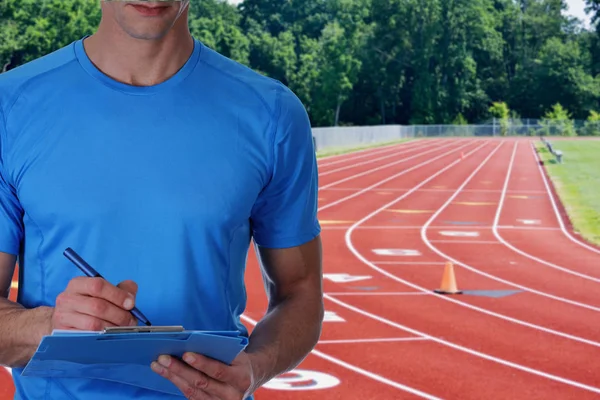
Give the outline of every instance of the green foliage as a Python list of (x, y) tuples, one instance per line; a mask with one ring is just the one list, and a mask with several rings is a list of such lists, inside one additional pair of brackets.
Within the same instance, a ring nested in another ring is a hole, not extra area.
[[(529, 118), (539, 118), (558, 101), (572, 113), (572, 118), (583, 119), (593, 110), (600, 110), (600, 33), (584, 31), (578, 21), (564, 16), (565, 0), (246, 0), (237, 7), (222, 0), (191, 1), (189, 22), (192, 34), (208, 46), (225, 55), (289, 86), (303, 101), (315, 126), (385, 124), (393, 123), (438, 124), (476, 122), (494, 117), (501, 120), (502, 134), (506, 134), (509, 115), (513, 113)], [(0, 0), (0, 69), (11, 69), (94, 32), (100, 20), (99, 0)], [(588, 0), (593, 14), (600, 10), (600, 0)]]
[(189, 20), (191, 33), (209, 47), (230, 58), (238, 62), (245, 64), (249, 64), (250, 43), (249, 39), (240, 28), (241, 15), (232, 7), (226, 3), (214, 1), (190, 2), (190, 16)]
[(547, 135), (553, 135), (557, 134), (563, 136), (576, 136), (573, 120), (571, 118), (571, 113), (563, 107), (560, 103), (555, 103), (552, 107), (543, 117), (541, 123), (544, 128)]
[(544, 118), (551, 121), (567, 121), (571, 119), (571, 115), (560, 103), (556, 103), (551, 107), (553, 108), (545, 113)]
[(583, 56), (580, 46), (576, 41), (564, 42), (555, 37), (547, 41), (539, 52), (538, 59), (533, 71), (538, 87), (540, 111), (547, 109), (557, 102), (567, 104), (570, 109), (574, 110), (574, 117), (583, 120), (600, 95), (598, 83), (593, 77), (586, 72), (581, 60)]
[(468, 123), (468, 122), (465, 118), (460, 112), (452, 122), (453, 125), (467, 125)]
[(494, 102), (489, 109), (490, 114), (495, 118), (499, 119), (501, 130), (501, 136), (507, 136), (508, 132), (509, 121), (510, 115), (510, 111), (508, 105), (504, 102)]
[(508, 119), (510, 114), (510, 111), (507, 104), (504, 102), (494, 102), (490, 108), (489, 107), (489, 112), (491, 113), (494, 118), (503, 119)]
[(597, 112), (593, 110), (591, 110), (587, 120), (589, 122), (600, 122), (600, 113)]
[(92, 33), (100, 20), (100, 12), (97, 0), (78, 0), (74, 1), (54, 0), (3, 0), (0, 4), (0, 64), (1, 70), (10, 69), (39, 57), (68, 44), (72, 41)]
[(580, 135), (589, 136), (600, 136), (600, 113), (593, 110), (591, 110), (582, 130), (581, 129)]

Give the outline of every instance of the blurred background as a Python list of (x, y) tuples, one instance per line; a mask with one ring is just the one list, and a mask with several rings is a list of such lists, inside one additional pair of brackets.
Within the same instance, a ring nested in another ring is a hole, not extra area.
[[(259, 72), (282, 82), (297, 94), (309, 111), (318, 151), (390, 141), (408, 137), (542, 135), (581, 136), (600, 136), (600, 31), (597, 21), (600, 16), (600, 0), (191, 0), (190, 25), (193, 35), (209, 47)], [(95, 31), (100, 19), (100, 0), (0, 0), (0, 74), (62, 47)], [(8, 371), (0, 367), (0, 400), (9, 400), (14, 392)]]
[[(446, 125), (487, 124), (495, 118), (511, 124), (535, 124), (541, 119), (573, 120), (578, 134), (594, 134), (595, 130), (583, 130), (583, 121), (599, 119), (600, 81), (600, 37), (595, 25), (600, 2), (596, 0), (234, 0), (191, 0), (190, 24), (193, 34), (207, 45), (227, 56), (284, 83), (297, 93), (306, 106), (315, 127), (397, 124), (406, 125)], [(99, 0), (3, 0), (0, 4), (0, 70), (7, 70), (48, 53), (94, 31), (100, 19)]]

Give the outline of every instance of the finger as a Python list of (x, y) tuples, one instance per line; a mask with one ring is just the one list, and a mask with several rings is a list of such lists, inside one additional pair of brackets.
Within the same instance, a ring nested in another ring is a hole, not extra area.
[(100, 331), (107, 327), (111, 327), (115, 325), (107, 321), (87, 315), (73, 312), (63, 312), (56, 310), (53, 316), (53, 324), (57, 329), (61, 329), (85, 331)]
[[(214, 400), (214, 396), (204, 391), (199, 385), (201, 385), (199, 380), (190, 379), (190, 377), (183, 377), (181, 371), (178, 372), (174, 371), (172, 367), (166, 367), (158, 362), (153, 362), (151, 365), (151, 369), (163, 377), (171, 381), (184, 395), (187, 399), (194, 400)], [(198, 371), (196, 374), (200, 374)]]
[(228, 384), (210, 377), (205, 374), (204, 371), (197, 369), (175, 358), (167, 356), (160, 356), (158, 362), (172, 374), (181, 378), (186, 381), (189, 387), (188, 390), (193, 391), (199, 389), (220, 399), (226, 400), (229, 399), (236, 399), (240, 396), (236, 396), (236, 390)]
[(194, 353), (185, 353), (183, 356), (183, 360), (189, 365), (195, 369), (204, 373), (209, 377), (217, 381), (229, 383), (239, 380), (239, 378), (232, 376), (233, 369), (229, 366), (213, 359)]
[(100, 298), (112, 303), (117, 306), (130, 311), (135, 305), (135, 297), (130, 293), (109, 283), (109, 282), (101, 278), (94, 278), (80, 277), (72, 279), (67, 287), (67, 291), (72, 293), (84, 295), (92, 297)]
[[(130, 280), (126, 280), (118, 284), (117, 287), (126, 291), (130, 293), (134, 296), (134, 301), (137, 294), (138, 290), (138, 286), (135, 282)], [(137, 318), (133, 317), (132, 321), (131, 326), (135, 326), (139, 324)]]
[(65, 292), (58, 296), (56, 302), (56, 307), (59, 311), (65, 311), (71, 313), (86, 315), (106, 322), (113, 326), (132, 326), (137, 325), (137, 321), (130, 312), (123, 309), (101, 298), (91, 297), (73, 294)]
[(194, 386), (186, 380), (180, 376), (175, 374), (169, 373), (171, 377), (170, 379), (172, 383), (176, 385), (187, 399), (194, 400), (211, 400), (215, 399), (224, 400), (216, 397), (206, 392), (202, 389)]
[(227, 398), (238, 399), (242, 397), (251, 384), (251, 377), (242, 369), (235, 366), (236, 359), (232, 365), (230, 366), (218, 361), (202, 355), (193, 353), (185, 353), (182, 360), (196, 370), (200, 371), (216, 381), (225, 383), (226, 390), (223, 394), (232, 397), (224, 397)]
[(118, 284), (117, 287), (126, 291), (130, 293), (135, 297), (137, 294), (138, 290), (138, 286), (135, 282), (130, 280), (126, 280)]

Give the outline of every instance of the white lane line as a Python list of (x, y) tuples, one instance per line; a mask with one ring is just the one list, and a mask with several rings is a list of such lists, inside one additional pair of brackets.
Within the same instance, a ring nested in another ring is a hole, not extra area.
[[(461, 191), (472, 179), (483, 166), (485, 164), (481, 164), (463, 183), (455, 193), (450, 197), (446, 203), (441, 206), (439, 210), (435, 212), (423, 226), (421, 230), (421, 236), (424, 243), (433, 251), (438, 255), (460, 266), (473, 272), (491, 279), (522, 290), (565, 303), (597, 312), (600, 312), (600, 308), (568, 299), (530, 288), (485, 272), (475, 268), (454, 258), (443, 252), (433, 245), (427, 236), (427, 231), (429, 226), (448, 206), (459, 195)], [(596, 341), (594, 345), (600, 345)]]
[[(417, 229), (421, 230), (422, 226), (384, 225), (386, 226), (361, 226), (356, 229), (362, 230), (366, 229), (383, 230), (400, 230), (404, 229), (406, 230)], [(438, 229), (469, 230), (491, 230), (493, 226), (473, 225), (468, 226), (430, 226), (429, 228), (433, 230)], [(537, 231), (557, 231), (561, 228), (542, 227), (520, 226), (498, 226), (498, 229), (510, 230)], [(342, 225), (328, 226), (326, 225), (321, 228), (326, 229), (337, 230), (344, 229), (348, 229), (350, 225)]]
[(317, 344), (346, 344), (369, 343), (374, 343), (397, 342), (404, 342), (421, 341), (425, 341), (429, 338), (419, 337), (405, 337), (403, 338), (384, 338), (362, 339), (335, 340), (322, 340)]
[(441, 261), (437, 262), (419, 261), (409, 262), (411, 261), (374, 261), (374, 264), (381, 265), (445, 265), (445, 262)]
[[(319, 211), (325, 210), (362, 194), (373, 188), (377, 187), (387, 182), (397, 178), (419, 168), (432, 163), (440, 159), (458, 151), (463, 148), (469, 146), (472, 142), (468, 142), (467, 144), (460, 146), (438, 156), (409, 168), (402, 171), (376, 183), (367, 188), (338, 200), (320, 207)], [(345, 180), (349, 180), (363, 175), (364, 174), (359, 174), (340, 181), (335, 182), (330, 185), (334, 185)], [(487, 145), (485, 141), (483, 144), (476, 148), (476, 150), (481, 148)]]
[[(600, 283), (600, 278), (598, 278), (565, 268), (536, 257), (514, 246), (505, 240), (499, 233), (497, 228), (501, 215), (506, 196), (506, 191), (508, 187), (518, 146), (518, 142), (515, 143), (505, 180), (503, 189), (493, 224), (492, 230), (496, 238), (505, 246), (515, 252), (529, 259), (551, 268), (595, 282)], [(596, 310), (600, 311), (600, 307)]]
[[(346, 233), (345, 238), (347, 246), (352, 253), (367, 266), (385, 276), (395, 281), (426, 293), (430, 293), (440, 299), (446, 301), (504, 320), (508, 321), (537, 330), (586, 344), (596, 347), (600, 347), (600, 343), (537, 325), (498, 313), (463, 302), (449, 296), (439, 295), (430, 290), (403, 279), (383, 269), (378, 267), (372, 262), (365, 258), (353, 245), (351, 236), (354, 230), (363, 223), (384, 210), (392, 206), (410, 195), (413, 191), (410, 191), (378, 209), (354, 224)], [(456, 163), (453, 163), (439, 171), (416, 186), (415, 185), (414, 191), (418, 190), (419, 187), (434, 179)], [(459, 265), (466, 266), (456, 260), (449, 258), (438, 250), (432, 245), (428, 244), (429, 247), (445, 259)], [(501, 143), (488, 157), (471, 176), (471, 179), (478, 171), (498, 149), (503, 144)], [(421, 232), (423, 240), (426, 241), (425, 232), (427, 225), (424, 225)], [(486, 273), (482, 275), (489, 276), (493, 279), (499, 280), (495, 277)], [(467, 266), (467, 268), (475, 272), (480, 273), (479, 271)], [(454, 199), (450, 198), (447, 205)], [(437, 216), (434, 215), (429, 223)]]
[[(522, 325), (526, 326), (546, 332), (551, 333), (574, 340), (579, 341), (593, 345), (598, 345), (593, 342), (570, 335), (559, 332), (553, 331), (549, 329), (495, 313), (457, 301), (451, 298), (442, 296), (432, 293), (425, 289), (405, 281), (384, 270), (380, 269), (371, 263), (369, 266), (392, 279), (408, 285), (424, 292), (424, 293), (437, 296), (441, 299), (455, 303), (474, 310)], [(360, 374), (371, 377), (373, 379), (387, 384), (393, 386), (397, 385), (397, 383), (381, 377), (377, 375), (353, 366), (344, 362), (317, 351), (312, 352), (320, 357), (354, 371), (358, 370)], [(373, 187), (357, 190), (364, 193)], [(401, 384), (401, 388), (406, 388), (410, 393), (412, 389)], [(391, 203), (390, 205), (402, 200), (400, 198), (396, 201)], [(435, 398), (433, 397), (425, 394), (426, 398)], [(362, 258), (361, 254), (356, 256)], [(369, 261), (365, 261), (368, 265)]]
[(533, 142), (531, 144), (531, 149), (535, 157), (538, 164), (538, 170), (543, 180), (546, 190), (545, 194), (547, 194), (552, 204), (557, 220), (559, 224), (560, 228), (565, 236), (573, 242), (597, 254), (600, 254), (600, 249), (593, 247), (582, 241), (572, 236), (566, 228), (557, 206), (556, 202), (552, 193), (547, 179), (544, 173), (539, 156), (535, 150)]
[[(393, 151), (400, 147), (410, 147), (421, 142), (418, 140), (410, 140), (405, 142), (392, 144), (391, 145), (369, 148), (351, 152), (318, 158), (319, 168), (337, 164), (358, 159)], [(337, 159), (336, 161), (319, 163), (321, 161), (327, 161)]]
[[(431, 144), (426, 144), (421, 146), (416, 146), (405, 149), (402, 151), (392, 152), (392, 154), (388, 154), (383, 156), (374, 158), (369, 160), (357, 163), (354, 163), (350, 165), (319, 173), (319, 176), (322, 177), (339, 172), (369, 164), (408, 153), (412, 153), (426, 148), (431, 148)], [(444, 147), (442, 146), (436, 146), (435, 149)]]
[[(332, 363), (369, 378), (384, 384), (429, 400), (441, 400), (441, 399), (429, 394), (391, 380), (374, 373), (353, 365), (334, 357), (315, 349), (312, 349), (311, 353)], [(255, 327), (258, 322), (244, 315), (240, 317)]]
[(479, 244), (490, 245), (490, 244), (494, 245), (498, 245), (502, 244), (495, 241), (480, 241), (472, 240), (474, 241), (464, 240), (431, 240), (431, 243), (448, 244)]
[[(383, 226), (361, 226), (357, 228), (363, 230), (367, 229), (376, 230), (420, 230), (422, 226), (416, 226), (388, 225)], [(486, 229), (491, 229), (491, 227), (483, 226), (471, 226), (467, 227), (459, 226), (438, 226), (434, 228), (439, 229), (445, 229), (462, 230), (467, 229), (471, 230)], [(340, 225), (328, 226), (326, 225), (322, 228), (327, 229), (347, 229), (352, 225)]]
[[(349, 200), (369, 191), (371, 189), (381, 185), (406, 173), (431, 163), (450, 154), (454, 153), (465, 147), (468, 147), (473, 141), (467, 141), (466, 144), (459, 146), (428, 161), (417, 165), (409, 170), (406, 170), (377, 182), (366, 189), (362, 189), (357, 192), (320, 207), (317, 212), (319, 212)], [(343, 181), (365, 175), (365, 173), (362, 173), (353, 175), (348, 178), (343, 179)], [(342, 180), (331, 183), (330, 185), (336, 185), (342, 182)], [(485, 141), (477, 148), (485, 147), (486, 143)], [(325, 226), (324, 229), (330, 229), (333, 227)], [(366, 171), (372, 173), (374, 169)]]
[[(472, 141), (467, 141), (466, 144), (456, 148), (454, 143), (452, 143), (437, 147), (433, 149), (408, 157), (374, 168), (365, 171), (320, 187), (319, 191), (326, 189), (357, 178), (363, 176), (373, 173), (410, 160), (421, 157), (427, 154), (440, 151), (440, 150), (449, 147), (454, 149), (442, 155), (443, 156), (438, 156), (436, 159), (452, 153), (457, 151), (462, 148), (466, 147), (472, 143)], [(368, 187), (370, 189), (379, 186), (380, 184)], [(356, 193), (363, 193), (368, 190), (366, 190)]]
[[(546, 191), (540, 191), (512, 190), (507, 191), (512, 195), (517, 195), (519, 194), (523, 195), (528, 194), (532, 195), (541, 194), (546, 195)], [(483, 193), (501, 193), (501, 189), (496, 190), (476, 189), (466, 189), (462, 192)], [(457, 189), (427, 189), (421, 188), (418, 192), (453, 192)], [(329, 188), (322, 190), (335, 191), (359, 191), (365, 188)], [(388, 188), (380, 190), (383, 192), (405, 192), (412, 189), (408, 188)]]
[(565, 384), (596, 393), (600, 393), (600, 389), (595, 387), (547, 373), (493, 356), (459, 345), (408, 327), (394, 322), (374, 314), (368, 312), (343, 302), (338, 299), (325, 295), (325, 298), (345, 308), (377, 321), (407, 332), (429, 339), (429, 340), (454, 349), (460, 351), (519, 370)]
[[(414, 230), (421, 229), (421, 226), (416, 226), (388, 225), (383, 226), (361, 226), (357, 228), (363, 230), (367, 229), (376, 230)], [(439, 226), (438, 229), (457, 229), (455, 230), (464, 229), (491, 229), (491, 227), (477, 226), (464, 227), (444, 226)], [(340, 225), (335, 226), (327, 226), (324, 228), (335, 229), (347, 229), (352, 225), (345, 225), (347, 226)]]
[(429, 295), (429, 293), (417, 292), (327, 292), (327, 295), (332, 296), (422, 296)]
[(534, 230), (545, 231), (555, 231), (560, 229), (558, 228), (548, 227), (544, 227), (524, 226), (503, 226), (501, 225), (497, 227), (498, 229), (513, 230), (531, 230), (536, 231)]

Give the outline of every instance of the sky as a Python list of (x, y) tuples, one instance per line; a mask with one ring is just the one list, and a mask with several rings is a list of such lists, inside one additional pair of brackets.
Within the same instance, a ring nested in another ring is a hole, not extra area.
[(585, 14), (585, 0), (565, 0), (569, 8), (566, 14), (572, 15), (584, 21), (586, 27), (589, 27), (589, 22), (590, 18)]
[[(584, 21), (585, 26), (589, 28), (589, 22), (590, 18), (585, 14), (585, 0), (566, 0), (567, 6), (568, 4), (568, 9), (567, 14), (572, 15)], [(238, 4), (243, 0), (226, 0), (233, 4)]]

